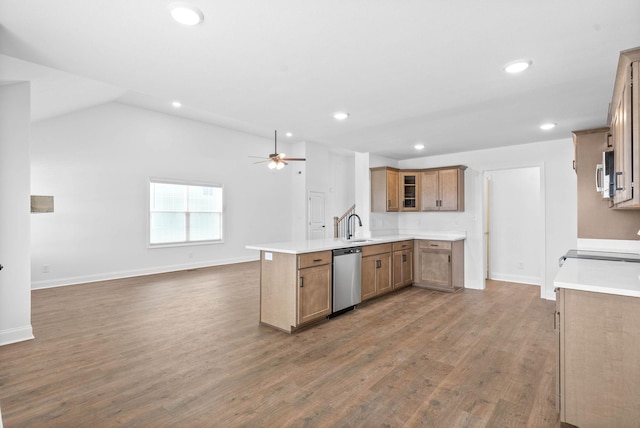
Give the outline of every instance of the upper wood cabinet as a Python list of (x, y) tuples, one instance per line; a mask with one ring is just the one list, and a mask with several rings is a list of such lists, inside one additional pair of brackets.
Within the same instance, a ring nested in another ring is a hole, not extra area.
[(418, 211), (419, 209), (420, 182), (421, 172), (419, 171), (405, 170), (401, 170), (399, 174), (399, 179), (400, 187), (399, 191), (400, 209), (402, 211)]
[(430, 169), (412, 170), (400, 170), (389, 167), (381, 167), (371, 168), (371, 212), (421, 211), (464, 211), (464, 171), (467, 166), (454, 166)]
[(399, 210), (399, 169), (388, 167), (378, 167), (376, 168), (371, 168), (371, 212), (395, 212)]
[(615, 190), (613, 201), (616, 208), (640, 208), (640, 189), (637, 188), (640, 184), (640, 47), (632, 50), (621, 52), (617, 72), (612, 100), (610, 105), (609, 124), (611, 132), (614, 151), (614, 180)]
[(465, 166), (450, 167), (426, 170), (422, 170), (421, 181), (420, 207), (422, 211), (464, 211), (464, 174)]

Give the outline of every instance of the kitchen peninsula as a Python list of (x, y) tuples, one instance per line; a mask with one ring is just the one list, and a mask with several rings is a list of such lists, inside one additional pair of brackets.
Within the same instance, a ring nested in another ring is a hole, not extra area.
[(260, 305), (260, 322), (289, 333), (314, 322), (324, 319), (332, 313), (332, 251), (344, 248), (362, 247), (362, 301), (411, 285), (446, 291), (457, 291), (464, 288), (464, 248), (465, 232), (431, 233), (426, 232), (419, 235), (399, 235), (353, 240), (336, 239), (306, 240), (250, 245), (246, 248), (260, 251), (261, 280)]

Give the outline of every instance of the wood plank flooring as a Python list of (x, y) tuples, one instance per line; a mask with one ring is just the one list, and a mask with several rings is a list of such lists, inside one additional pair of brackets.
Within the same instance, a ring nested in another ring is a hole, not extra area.
[(291, 335), (259, 325), (259, 264), (254, 262), (198, 270), (34, 291), (32, 295), (34, 340), (0, 347), (0, 404), (5, 428), (24, 427), (373, 427), (560, 427), (555, 408), (555, 357), (553, 321), (554, 303), (539, 298), (539, 287), (507, 283), (491, 282), (485, 291), (469, 290), (451, 294), (411, 287), (360, 306), (357, 310)]

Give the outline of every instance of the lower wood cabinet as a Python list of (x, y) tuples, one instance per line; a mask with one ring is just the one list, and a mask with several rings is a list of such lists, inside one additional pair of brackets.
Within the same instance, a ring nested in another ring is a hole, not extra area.
[(331, 313), (332, 279), (332, 251), (324, 251), (297, 255), (293, 254), (272, 252), (262, 250), (261, 255), (261, 284), (260, 307), (260, 322), (272, 326), (289, 333), (306, 324), (323, 319)]
[(379, 244), (375, 245), (370, 245), (362, 247), (362, 266), (361, 295), (362, 301), (369, 299), (388, 292), (392, 290), (392, 244)]
[(297, 325), (301, 325), (311, 321), (323, 318), (331, 313), (332, 279), (332, 265), (328, 264), (320, 266), (304, 268), (298, 270), (297, 305), (298, 309), (297, 314)]
[(419, 286), (444, 291), (456, 291), (464, 288), (464, 241), (416, 240), (414, 261), (416, 276), (412, 284)]
[(414, 244), (412, 240), (406, 240), (408, 241), (394, 242), (392, 247), (393, 251), (393, 289), (399, 289), (411, 285), (413, 282), (413, 250)]
[(640, 298), (567, 289), (557, 289), (555, 323), (558, 334), (558, 352), (557, 391), (561, 422), (582, 428), (597, 427), (639, 427), (640, 412)]

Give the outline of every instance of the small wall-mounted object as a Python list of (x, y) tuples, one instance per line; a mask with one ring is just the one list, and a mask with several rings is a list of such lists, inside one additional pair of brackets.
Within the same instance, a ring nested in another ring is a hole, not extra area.
[(54, 212), (54, 196), (47, 196), (31, 195), (31, 213), (47, 213)]

